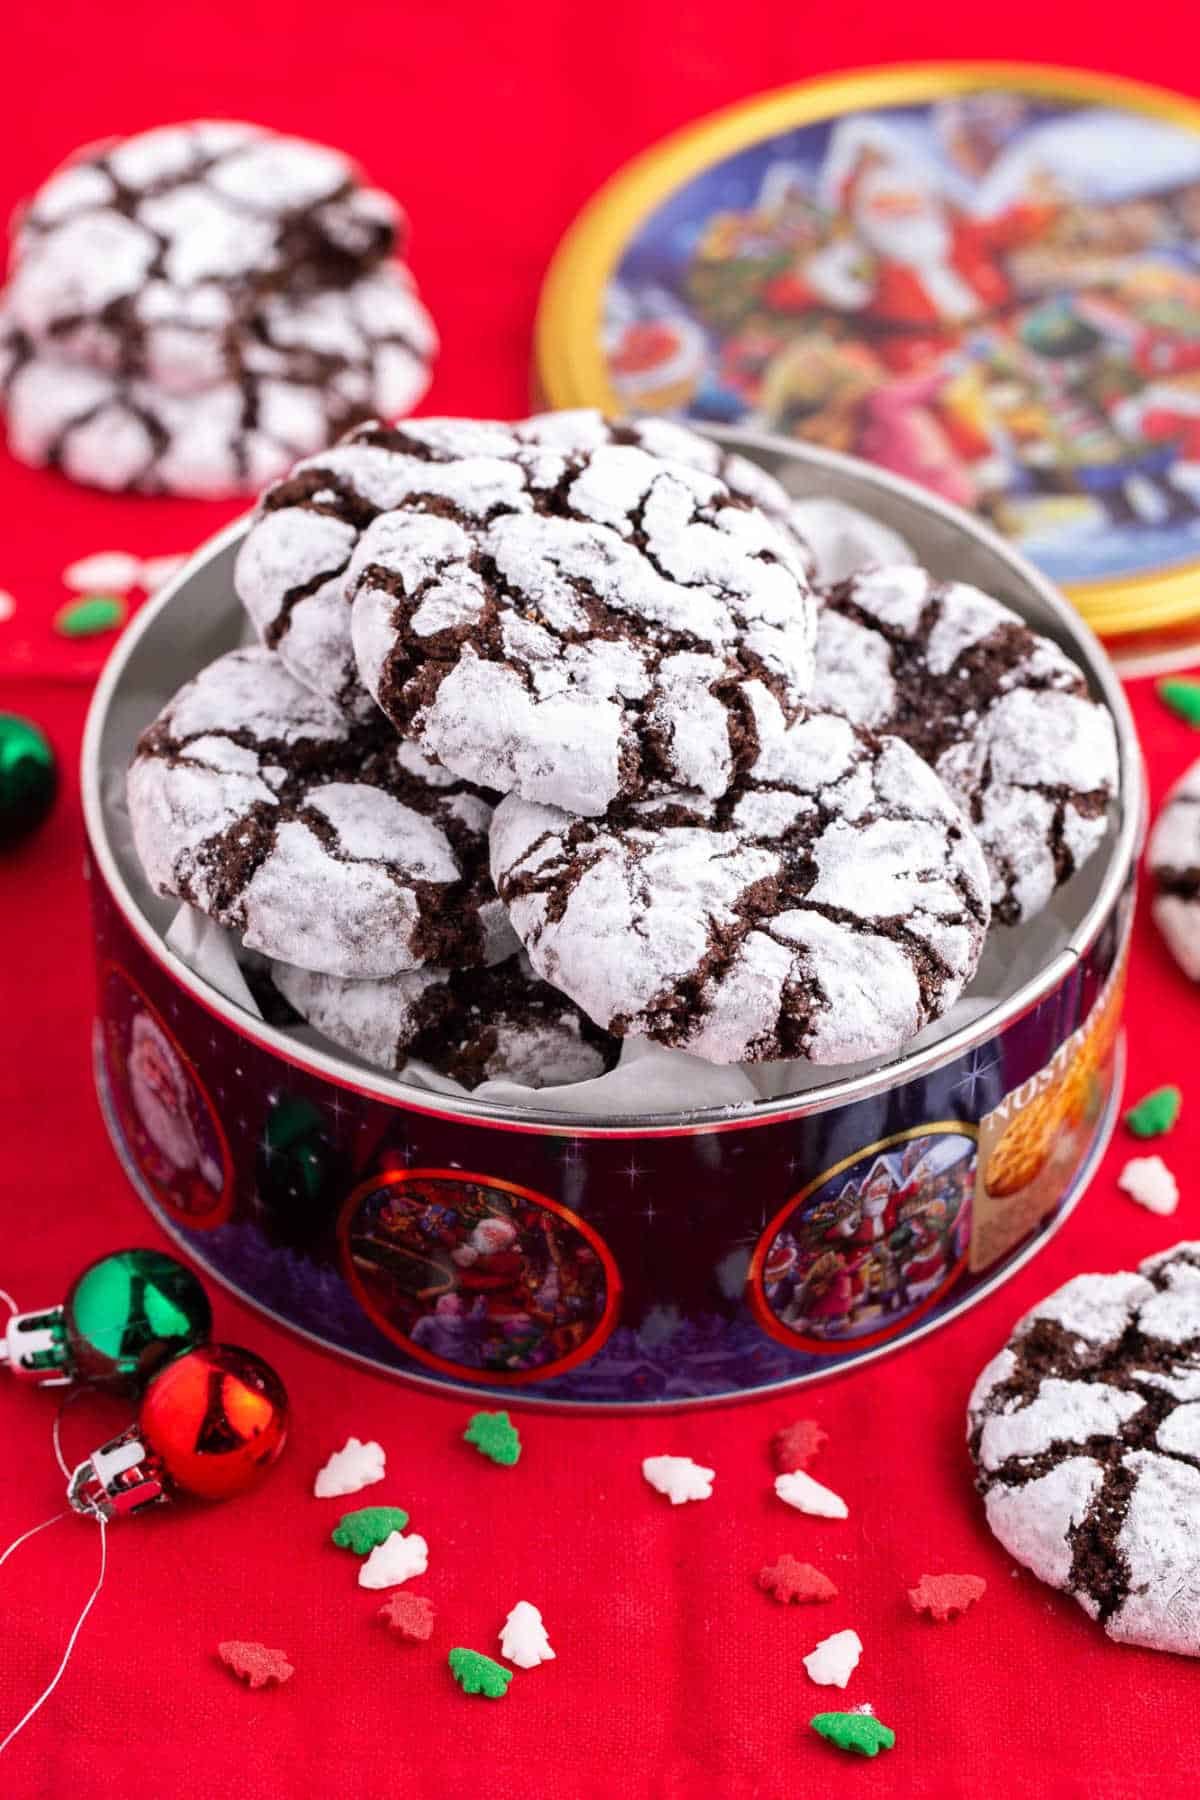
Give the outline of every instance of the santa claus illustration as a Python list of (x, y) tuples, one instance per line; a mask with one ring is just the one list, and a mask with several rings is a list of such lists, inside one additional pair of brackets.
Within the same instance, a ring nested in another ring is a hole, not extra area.
[(199, 1141), (189, 1104), (191, 1083), (177, 1053), (159, 1025), (144, 1011), (134, 1017), (127, 1065), (130, 1095), (137, 1118), (148, 1142), (142, 1154), (149, 1173), (170, 1192), (177, 1205), (187, 1213), (207, 1212), (222, 1187), (222, 1169)]
[(885, 1239), (896, 1225), (898, 1210), (898, 1189), (887, 1165), (881, 1158), (873, 1166), (862, 1186), (859, 1202), (859, 1215), (857, 1221), (846, 1235), (851, 1244), (869, 1248)]
[(1055, 213), (1056, 204), (1026, 201), (987, 217), (973, 217), (951, 203), (928, 174), (876, 143), (865, 143), (848, 166), (835, 192), (841, 228), (826, 247), (768, 287), (766, 299), (776, 310), (801, 311), (823, 308), (856, 315), (882, 362), (898, 373), (915, 372), (959, 342), (965, 330), (1010, 306), (1015, 298), (1001, 253), (1043, 234)]
[(518, 1231), (510, 1219), (488, 1214), (475, 1225), (466, 1241), (450, 1253), (458, 1272), (458, 1288), (466, 1297), (482, 1297), (489, 1318), (502, 1318), (524, 1312), (524, 1305), (519, 1293), (523, 1286), (526, 1269), (525, 1258), (518, 1245)]

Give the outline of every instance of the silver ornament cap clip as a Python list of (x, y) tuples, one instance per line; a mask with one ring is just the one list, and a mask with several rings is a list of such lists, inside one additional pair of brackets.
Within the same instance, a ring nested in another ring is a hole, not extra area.
[(71, 1507), (80, 1514), (109, 1521), (132, 1514), (169, 1498), (163, 1485), (161, 1460), (147, 1447), (136, 1425), (98, 1449), (77, 1466), (70, 1478), (66, 1495)]
[(13, 1314), (9, 1319), (0, 1346), (0, 1367), (7, 1367), (17, 1378), (48, 1387), (66, 1386), (71, 1380), (65, 1326), (65, 1308), (60, 1306), (34, 1312)]

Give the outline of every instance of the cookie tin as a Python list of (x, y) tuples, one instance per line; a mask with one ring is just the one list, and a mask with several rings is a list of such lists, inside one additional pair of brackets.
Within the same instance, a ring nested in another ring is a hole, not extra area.
[(798, 494), (825, 494), (863, 507), (904, 534), (931, 569), (978, 582), (1064, 644), (1114, 713), (1121, 747), (1122, 793), (1104, 847), (1081, 876), (1060, 947), (1016, 991), (934, 1044), (861, 1074), (834, 1071), (806, 1092), (745, 1105), (613, 1120), (432, 1093), (278, 1030), (206, 986), (162, 939), (173, 909), (146, 893), (119, 798), (134, 738), (181, 681), (244, 634), (230, 573), (245, 521), (214, 539), (136, 620), (119, 644), (96, 691), (84, 744), (83, 777), (98, 974), (94, 1070), (116, 1153), (154, 1217), (209, 1272), (266, 1312), (336, 1351), (423, 1384), (564, 1407), (658, 1406), (711, 1401), (804, 1383), (893, 1348), (950, 1320), (1030, 1257), (1081, 1196), (1113, 1126), (1121, 1082), (1120, 1006), (1142, 809), (1140, 764), (1126, 702), (1099, 645), (1045, 578), (973, 518), (883, 471), (813, 448), (727, 429), (716, 435), (767, 465)]
[(1090, 624), (1128, 656), (1165, 662), (1200, 637), (1200, 103), (1159, 89), (1083, 71), (1019, 64), (946, 63), (859, 71), (766, 94), (703, 120), (643, 154), (604, 187), (567, 234), (545, 282), (537, 333), (537, 379), (548, 405), (655, 411), (764, 429), (865, 457), (979, 513), (1068, 591)]

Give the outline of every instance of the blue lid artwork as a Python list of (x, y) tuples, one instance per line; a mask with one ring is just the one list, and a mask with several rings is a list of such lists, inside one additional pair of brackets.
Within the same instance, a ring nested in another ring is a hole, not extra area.
[[(1084, 613), (1104, 629), (1130, 629), (1131, 582), (1200, 565), (1200, 109), (1181, 99), (1056, 71), (978, 75), (948, 66), (841, 79), (790, 90), (802, 122), (779, 129), (787, 96), (770, 96), (713, 122), (708, 156), (701, 125), (606, 188), (559, 253), (604, 271), (593, 320), (600, 340), (596, 359), (556, 354), (553, 271), (542, 315), (541, 378), (550, 399), (752, 426), (866, 458), (990, 519), (1052, 578), (1073, 586)], [(846, 106), (856, 87), (885, 103)]]

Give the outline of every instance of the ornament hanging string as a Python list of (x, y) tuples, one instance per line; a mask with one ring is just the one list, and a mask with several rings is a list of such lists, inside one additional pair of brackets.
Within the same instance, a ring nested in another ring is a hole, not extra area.
[[(66, 1671), (82, 1628), (104, 1586), (107, 1566), (107, 1523), (102, 1515), (95, 1515), (100, 1534), (100, 1564), (96, 1583), (73, 1627), (61, 1660), (53, 1677), (16, 1725), (11, 1729), (0, 1743), (0, 1757), (52, 1695)], [(68, 1510), (64, 1509), (21, 1535), (0, 1556), (0, 1567), (22, 1545), (37, 1534), (71, 1515)]]
[(19, 1309), (14, 1299), (8, 1291), (0, 1288), (0, 1301), (7, 1305), (10, 1315), (16, 1315)]
[[(100, 1531), (100, 1567), (96, 1583), (72, 1630), (59, 1666), (50, 1682), (19, 1721), (0, 1742), (0, 1756), (4, 1752), (50, 1697), (65, 1673), (81, 1630), (103, 1587), (106, 1578), (107, 1552), (106, 1522), (102, 1515), (95, 1515)], [(64, 1458), (61, 1443), (61, 1426), (64, 1413), (83, 1390), (77, 1389), (64, 1394), (55, 1415), (51, 1431), (53, 1452), (61, 1472), (69, 1479), (71, 1471)], [(21, 1545), (51, 1526), (72, 1515), (68, 1509), (64, 1509), (21, 1535), (0, 1556), (0, 1568)], [(9, 1306), (11, 1314), (15, 1315), (19, 1309), (8, 1292), (0, 1288), (0, 1296)]]

